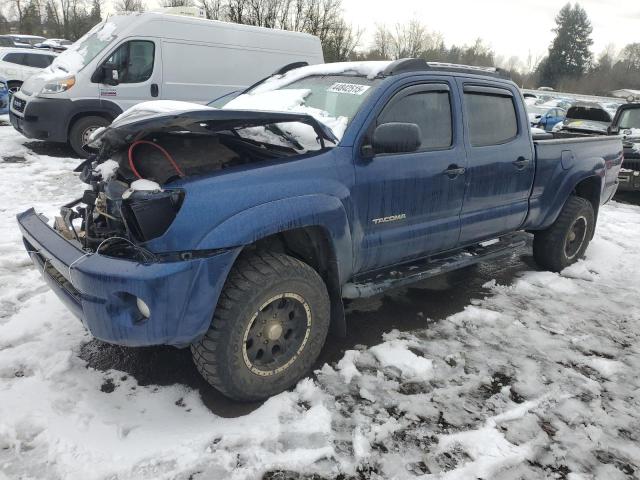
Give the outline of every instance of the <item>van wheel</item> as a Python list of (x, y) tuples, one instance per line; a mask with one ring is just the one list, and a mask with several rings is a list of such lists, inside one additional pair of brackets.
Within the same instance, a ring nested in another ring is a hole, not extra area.
[(75, 121), (70, 130), (69, 137), (69, 143), (71, 147), (77, 155), (83, 158), (87, 158), (90, 154), (81, 147), (87, 143), (92, 133), (99, 128), (107, 126), (112, 122), (100, 116), (85, 116)]
[(584, 254), (594, 233), (595, 223), (595, 217), (592, 204), (583, 198), (570, 196), (557, 219), (548, 229), (535, 233), (533, 245), (534, 258), (540, 266), (550, 271), (559, 272), (570, 265), (578, 261)]
[(324, 281), (310, 266), (288, 255), (264, 252), (241, 256), (230, 273), (220, 297), (210, 328), (201, 340), (190, 346), (197, 369), (210, 384), (226, 396), (241, 401), (253, 401), (263, 399), (290, 388), (308, 373), (320, 353), (328, 332), (330, 317), (330, 301)]

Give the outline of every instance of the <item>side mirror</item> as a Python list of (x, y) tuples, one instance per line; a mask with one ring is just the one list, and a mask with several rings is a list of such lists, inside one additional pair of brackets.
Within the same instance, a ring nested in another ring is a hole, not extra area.
[(607, 129), (608, 136), (609, 135), (617, 135), (620, 133), (619, 128), (620, 127), (610, 125)]
[(112, 86), (115, 86), (119, 84), (119, 75), (118, 70), (116, 65), (112, 63), (104, 63), (100, 68), (101, 72), (101, 76), (100, 81), (105, 84)]
[(378, 154), (383, 153), (406, 153), (415, 152), (421, 146), (421, 130), (417, 124), (409, 123), (393, 122), (377, 126), (373, 134), (372, 146), (374, 153)]

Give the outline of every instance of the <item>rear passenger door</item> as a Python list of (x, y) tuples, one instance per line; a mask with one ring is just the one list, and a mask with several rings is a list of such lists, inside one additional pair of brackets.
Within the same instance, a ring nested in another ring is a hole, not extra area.
[(534, 154), (525, 111), (518, 106), (516, 95), (520, 95), (516, 88), (502, 83), (480, 82), (458, 79), (462, 91), (465, 119), (465, 142), (467, 150), (467, 182), (461, 215), (461, 228), (460, 243), (464, 245), (516, 230), (523, 224), (528, 211), (528, 204), (534, 176)]
[(359, 148), (355, 161), (356, 182), (352, 194), (358, 217), (358, 224), (353, 232), (356, 272), (373, 270), (453, 248), (457, 244), (460, 226), (459, 217), (463, 199), (465, 155), (459, 116), (460, 106), (453, 79), (443, 77), (436, 82), (417, 84), (398, 89), (377, 112), (368, 127), (363, 146), (370, 140), (374, 129), (379, 125), (392, 122), (416, 123), (421, 131), (421, 145), (417, 151), (409, 153), (377, 154), (372, 158), (364, 158)]

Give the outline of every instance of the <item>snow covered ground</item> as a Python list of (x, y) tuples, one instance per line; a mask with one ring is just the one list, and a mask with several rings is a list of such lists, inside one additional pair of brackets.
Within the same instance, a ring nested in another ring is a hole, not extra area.
[(91, 340), (80, 325), (45, 286), (23, 251), (14, 216), (31, 205), (49, 215), (83, 189), (71, 171), (78, 160), (32, 153), (43, 149), (17, 135), (10, 126), (0, 126), (0, 478), (75, 479), (348, 479), (388, 478), (399, 479), (606, 479), (640, 477), (640, 309), (637, 296), (640, 283), (640, 207), (613, 203), (602, 209), (598, 232), (585, 260), (559, 275), (528, 270), (504, 286), (491, 281), (486, 287), (491, 294), (473, 299), (468, 306), (447, 318), (431, 318), (428, 309), (418, 315), (424, 328), (410, 332), (390, 331), (380, 345), (348, 351), (338, 363), (321, 367), (313, 378), (301, 381), (295, 390), (274, 397), (249, 414), (236, 418), (220, 418), (207, 409), (196, 391), (184, 385), (140, 385), (135, 378), (118, 370), (97, 371), (80, 358), (81, 347)]

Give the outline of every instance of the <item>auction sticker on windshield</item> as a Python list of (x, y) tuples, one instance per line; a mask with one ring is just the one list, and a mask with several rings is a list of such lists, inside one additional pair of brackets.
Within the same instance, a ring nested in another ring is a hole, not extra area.
[(337, 93), (341, 93), (357, 95), (361, 95), (368, 90), (371, 86), (357, 84), (345, 83), (335, 83), (327, 89), (328, 92)]

